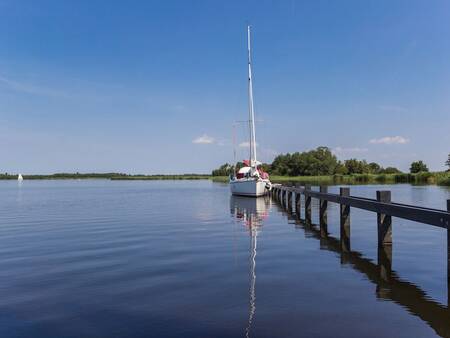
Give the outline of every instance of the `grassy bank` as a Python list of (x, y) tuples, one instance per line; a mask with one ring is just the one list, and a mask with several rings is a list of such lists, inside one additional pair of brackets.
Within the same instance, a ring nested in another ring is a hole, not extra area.
[[(329, 185), (344, 184), (348, 185), (363, 184), (394, 184), (398, 183), (421, 184), (433, 184), (446, 186), (450, 186), (450, 172), (435, 172), (433, 173), (429, 173), (407, 174), (403, 173), (397, 174), (365, 174), (343, 175), (317, 176), (276, 176), (274, 175), (270, 177), (271, 181), (275, 183), (292, 183), (318, 185)], [(222, 182), (228, 182), (228, 177), (221, 176), (219, 177), (213, 177), (213, 181)]]

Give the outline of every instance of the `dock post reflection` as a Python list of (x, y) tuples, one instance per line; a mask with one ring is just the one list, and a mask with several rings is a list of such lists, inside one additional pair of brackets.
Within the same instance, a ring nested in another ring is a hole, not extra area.
[[(319, 220), (321, 236), (323, 237), (327, 235), (328, 231), (327, 215), (327, 211), (328, 201), (324, 200), (320, 200), (319, 213)], [(320, 186), (320, 192), (323, 193), (327, 193), (328, 191), (328, 187), (326, 186)]]
[[(307, 225), (310, 225), (311, 223), (311, 196), (306, 193), (305, 194), (305, 221)], [(304, 189), (306, 190), (304, 191), (311, 190), (311, 185), (305, 185)]]
[[(390, 279), (392, 267), (392, 217), (388, 215), (377, 213), (378, 244), (378, 262), (380, 269), (380, 276), (383, 280), (387, 281)], [(377, 191), (376, 193), (377, 201), (385, 203), (391, 203), (391, 191)]]
[(293, 193), (292, 191), (288, 191), (287, 193), (288, 195), (288, 199), (287, 204), (288, 204), (287, 208), (291, 213), (292, 209), (292, 197)]
[[(350, 205), (340, 204), (340, 238), (342, 250), (343, 253), (349, 252), (351, 250), (350, 243)], [(346, 197), (350, 196), (350, 189), (340, 187), (340, 196), (344, 196)]]

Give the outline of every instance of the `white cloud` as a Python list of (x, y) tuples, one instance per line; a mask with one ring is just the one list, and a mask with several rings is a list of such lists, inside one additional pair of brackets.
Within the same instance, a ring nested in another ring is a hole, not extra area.
[(215, 140), (214, 138), (207, 135), (208, 134), (203, 134), (202, 136), (195, 138), (192, 142), (192, 143), (197, 144), (212, 144), (216, 141)]
[(353, 147), (347, 148), (339, 147), (340, 146), (336, 147), (331, 151), (336, 154), (343, 154), (360, 153), (364, 153), (368, 151), (368, 149), (367, 148)]
[(374, 144), (405, 144), (409, 142), (409, 139), (405, 138), (401, 136), (395, 136), (389, 137), (391, 136), (387, 136), (377, 139), (371, 139), (369, 142), (369, 143)]
[[(250, 147), (250, 143), (248, 142), (243, 142), (239, 144), (239, 147), (244, 148), (248, 148)], [(256, 146), (258, 146), (258, 143), (256, 143)]]

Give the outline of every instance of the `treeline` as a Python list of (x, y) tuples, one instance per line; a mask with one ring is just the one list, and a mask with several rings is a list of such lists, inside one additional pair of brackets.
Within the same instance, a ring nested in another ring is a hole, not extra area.
[[(422, 161), (416, 161), (411, 163), (409, 173), (404, 173), (394, 167), (383, 167), (377, 163), (373, 162), (368, 163), (366, 160), (351, 159), (339, 161), (329, 148), (325, 147), (319, 147), (311, 151), (290, 153), (278, 155), (271, 164), (263, 164), (263, 170), (272, 175), (273, 181), (292, 180), (302, 182), (313, 180), (327, 181), (329, 183), (355, 184), (360, 183), (400, 183), (433, 184), (450, 185), (450, 154), (445, 164), (449, 167), (449, 171), (443, 172), (430, 173), (426, 164)], [(227, 176), (234, 172), (234, 166), (227, 163), (212, 171), (212, 175), (216, 177), (223, 176)], [(237, 165), (237, 170), (244, 165), (240, 161)]]
[[(391, 167), (384, 168), (380, 165), (374, 162), (368, 163), (364, 160), (350, 159), (343, 161), (339, 161), (329, 148), (325, 147), (319, 147), (312, 151), (290, 153), (278, 155), (271, 164), (263, 164), (262, 169), (272, 175), (287, 176), (316, 176), (337, 175), (360, 174), (391, 174), (402, 173), (397, 168)], [(227, 176), (234, 172), (234, 165), (227, 163), (212, 171), (212, 176)], [(237, 169), (243, 166), (243, 162), (237, 162)]]
[(329, 148), (325, 147), (319, 147), (312, 151), (290, 153), (278, 155), (274, 160), (270, 166), (269, 173), (274, 175), (289, 176), (313, 176), (336, 175), (361, 174), (389, 174), (400, 173), (399, 169), (392, 167), (384, 168), (380, 165), (374, 162), (368, 163), (364, 160), (350, 159), (343, 161), (339, 161)]

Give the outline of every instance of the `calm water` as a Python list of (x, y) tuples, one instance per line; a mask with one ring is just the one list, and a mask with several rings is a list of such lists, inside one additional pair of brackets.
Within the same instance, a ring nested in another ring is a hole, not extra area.
[[(86, 180), (82, 181), (26, 181), (20, 186), (15, 182), (0, 181), (0, 337), (319, 337), (423, 337), (450, 336), (450, 317), (447, 309), (446, 234), (445, 230), (397, 219), (393, 219), (393, 276), (388, 283), (379, 278), (376, 245), (376, 214), (351, 209), (351, 254), (341, 255), (339, 247), (338, 206), (330, 206), (328, 217), (330, 238), (321, 239), (317, 228), (308, 228), (267, 199), (230, 198), (227, 186), (207, 181), (145, 181), (139, 182)], [(450, 190), (444, 188), (397, 185), (350, 187), (353, 195), (374, 197), (377, 189), (391, 189), (394, 201), (445, 209)], [(317, 223), (317, 203), (313, 202), (313, 221)]]

